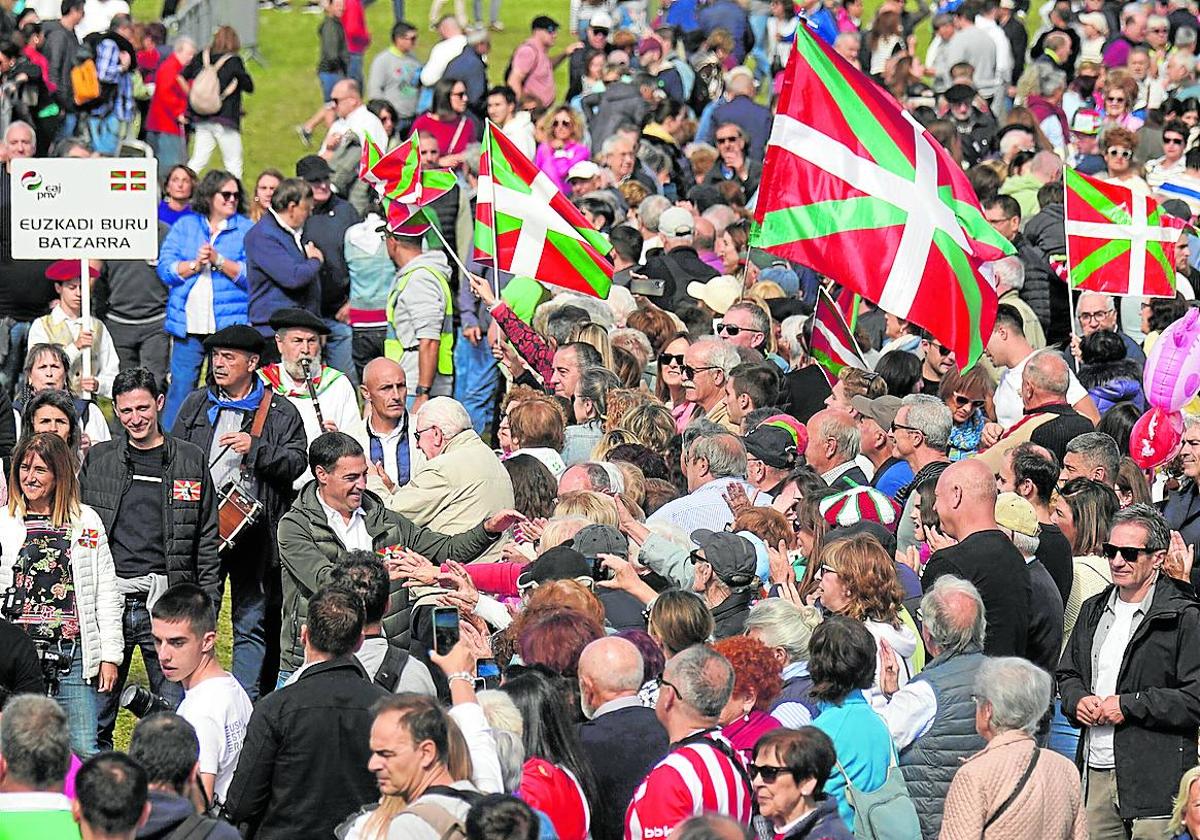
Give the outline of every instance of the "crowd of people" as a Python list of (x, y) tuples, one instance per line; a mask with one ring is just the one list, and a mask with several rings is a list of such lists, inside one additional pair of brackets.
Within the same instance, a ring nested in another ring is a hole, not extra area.
[[(1130, 458), (1132, 429), (1148, 408), (1140, 373), (1148, 350), (1195, 301), (1188, 231), (1176, 246), (1176, 298), (1067, 294), (1062, 165), (1158, 196), (1165, 211), (1190, 220), (1200, 204), (1196, 8), (1180, 1), (1051, 3), (1041, 32), (1030, 33), (1019, 0), (969, 0), (932, 16), (933, 44), (918, 57), (912, 32), (927, 13), (887, 0), (865, 21), (861, 2), (696, 0), (573, 3), (566, 24), (539, 14), (505, 68), (489, 53), (501, 6), (430, 10), (434, 45), (398, 0), (387, 46), (373, 52), (362, 0), (312, 3), (323, 107), (296, 130), (312, 153), (243, 184), (240, 123), (255, 88), (230, 25), (202, 46), (131, 17), (123, 0), (0, 4), (0, 75), (10, 107), (0, 146), (0, 591), (0, 837), (499, 840), (966, 838), (1200, 838), (1200, 568), (1200, 407), (1188, 406), (1179, 456), (1149, 471)], [(989, 271), (1001, 301), (981, 359), (966, 370), (936, 335), (862, 300), (850, 317), (866, 366), (829, 371), (810, 354), (814, 302), (831, 280), (752, 246), (752, 213), (781, 77), (802, 26), (897, 98), (966, 169), (988, 221), (1016, 247)], [(45, 262), (12, 260), (7, 161), (28, 157), (111, 155), (141, 138), (160, 164), (159, 259)], [(603, 299), (500, 274), (470, 259), (483, 119), (501, 129), (612, 243), (614, 285)], [(430, 223), (393, 229), (358, 165), (368, 144), (391, 150), (417, 131), (421, 167), (451, 170), (456, 185), (430, 205)], [(219, 655), (218, 614), (232, 624), (232, 657)], [(100, 81), (96, 103), (81, 98), (87, 62)], [(116, 726), (123, 709), (139, 718), (129, 739)], [(303, 11), (268, 0), (261, 15)], [(147, 682), (130, 677), (136, 648)]]

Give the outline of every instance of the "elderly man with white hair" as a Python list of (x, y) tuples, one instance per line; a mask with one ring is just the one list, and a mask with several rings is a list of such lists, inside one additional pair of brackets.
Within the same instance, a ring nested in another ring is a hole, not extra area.
[(447, 534), (458, 534), (470, 529), (496, 512), (514, 506), (513, 488), (508, 473), (495, 454), (474, 431), (469, 414), (461, 403), (449, 397), (434, 397), (424, 404), (413, 418), (415, 441), (427, 460), (406, 485), (383, 497), (386, 507), (405, 516), (417, 524)]
[(1046, 345), (1046, 337), (1042, 326), (1035, 312), (1020, 296), (1025, 284), (1025, 266), (1019, 257), (1014, 255), (1005, 257), (991, 263), (999, 302), (1011, 305), (1021, 314), (1024, 334), (1030, 345), (1035, 350), (1043, 349)]
[(686, 349), (682, 372), (686, 398), (696, 404), (705, 418), (719, 425), (732, 434), (738, 435), (741, 431), (737, 424), (732, 421), (726, 402), (726, 384), (732, 371), (741, 362), (740, 357), (732, 345), (716, 337), (703, 337), (692, 344)]

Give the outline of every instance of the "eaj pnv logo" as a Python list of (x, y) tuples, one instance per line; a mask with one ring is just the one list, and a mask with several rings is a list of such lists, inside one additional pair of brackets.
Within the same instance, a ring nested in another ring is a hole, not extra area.
[(21, 176), (20, 183), (24, 189), (32, 192), (37, 190), (43, 185), (43, 180), (40, 174), (34, 171), (27, 171)]

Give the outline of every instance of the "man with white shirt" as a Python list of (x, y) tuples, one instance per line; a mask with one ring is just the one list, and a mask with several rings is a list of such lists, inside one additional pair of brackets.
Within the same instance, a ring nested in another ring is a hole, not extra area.
[[(295, 406), (303, 421), (306, 440), (310, 443), (326, 431), (343, 431), (365, 446), (367, 442), (365, 423), (359, 414), (352, 384), (342, 372), (322, 362), (322, 338), (330, 333), (322, 319), (302, 309), (286, 308), (277, 311), (270, 319), (270, 326), (275, 331), (274, 339), (281, 361), (264, 367), (257, 373), (269, 389), (287, 399)], [(294, 487), (298, 490), (312, 477), (302, 474), (295, 480)]]
[[(378, 496), (366, 490), (368, 466), (362, 445), (344, 432), (326, 432), (311, 443), (308, 462), (315, 480), (305, 485), (292, 507), (279, 523), (278, 538), (285, 614), (281, 636), (280, 685), (304, 662), (304, 649), (297, 630), (306, 622), (308, 600), (328, 579), (333, 567), (346, 552), (356, 550), (382, 553), (389, 564), (412, 551), (438, 564), (449, 559), (467, 562), (481, 555), (507, 527), (524, 519), (514, 510), (500, 510), (466, 532), (450, 537), (416, 525), (402, 515), (386, 509)], [(410, 636), (410, 606), (405, 589), (393, 594), (383, 624), (390, 642), (407, 648)]]
[(698, 529), (721, 530), (733, 521), (733, 515), (723, 496), (731, 484), (740, 484), (757, 505), (769, 505), (772, 499), (768, 494), (759, 491), (746, 481), (747, 461), (745, 448), (741, 440), (710, 421), (693, 421), (684, 432), (681, 465), (687, 481), (688, 494), (661, 507), (647, 519), (647, 526), (665, 522), (688, 534)]
[(486, 106), (488, 118), (501, 128), (502, 132), (532, 161), (536, 151), (536, 140), (533, 125), (528, 112), (518, 108), (516, 95), (512, 88), (505, 85), (499, 85), (488, 90), (486, 98)]
[[(47, 343), (62, 347), (71, 363), (70, 381), (78, 381), (78, 390), (111, 398), (113, 381), (119, 371), (119, 360), (111, 336), (100, 320), (92, 316), (89, 324), (85, 326), (81, 310), (81, 274), (79, 260), (61, 260), (51, 264), (46, 271), (46, 278), (54, 283), (58, 301), (48, 314), (34, 321), (29, 328), (28, 346)], [(91, 361), (91, 376), (83, 377), (81, 371), (83, 352), (89, 353)], [(89, 267), (89, 284), (100, 275), (97, 269)]]
[(180, 583), (167, 589), (152, 608), (152, 634), (163, 675), (171, 682), (179, 683), (185, 691), (177, 712), (195, 728), (199, 744), (199, 780), (209, 801), (223, 803), (239, 760), (252, 706), (249, 696), (235, 678), (221, 667), (216, 655), (216, 615), (212, 599), (194, 583)]
[(362, 99), (361, 87), (352, 79), (343, 79), (334, 85), (330, 98), (334, 105), (334, 111), (336, 118), (329, 128), (320, 155), (329, 160), (346, 139), (346, 134), (353, 133), (361, 146), (369, 139), (381, 149), (386, 149), (388, 136), (377, 116), (368, 110)]
[(442, 77), (451, 61), (460, 55), (467, 45), (467, 38), (459, 21), (455, 16), (447, 15), (437, 20), (435, 28), (441, 40), (433, 46), (420, 74), (420, 82), (423, 87), (433, 88)]
[(81, 40), (92, 34), (105, 32), (110, 28), (113, 17), (119, 14), (130, 14), (130, 7), (127, 0), (86, 0), (84, 8), (84, 16), (75, 32)]
[[(988, 340), (985, 349), (988, 357), (995, 366), (1001, 370), (1001, 378), (993, 398), (997, 420), (1000, 426), (1007, 430), (1017, 423), (1024, 415), (1025, 409), (1021, 396), (1021, 384), (1025, 365), (1036, 352), (1023, 332), (1023, 318), (1018, 310), (1007, 304), (1000, 304), (991, 336)], [(1080, 413), (1098, 422), (1099, 415), (1088, 393), (1079, 382), (1074, 373), (1070, 373), (1067, 401)]]
[(422, 466), (426, 458), (415, 440), (416, 427), (407, 408), (407, 379), (402, 365), (390, 359), (379, 357), (365, 365), (360, 393), (366, 406), (367, 451), (369, 462), (368, 489), (381, 496), (407, 484), (413, 474)]

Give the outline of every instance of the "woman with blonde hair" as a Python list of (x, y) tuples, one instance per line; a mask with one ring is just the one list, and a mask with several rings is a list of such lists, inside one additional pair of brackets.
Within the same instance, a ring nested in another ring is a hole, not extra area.
[(584, 133), (583, 121), (575, 111), (564, 105), (547, 113), (537, 125), (538, 135), (541, 139), (534, 157), (534, 164), (550, 178), (564, 194), (571, 195), (566, 175), (574, 165), (590, 159), (590, 150), (582, 141)]
[(597, 492), (586, 490), (578, 490), (562, 494), (554, 510), (554, 517), (580, 516), (595, 524), (607, 525), (615, 528), (619, 528), (619, 517), (616, 504), (612, 498)]
[(606, 328), (596, 323), (590, 323), (577, 326), (571, 331), (570, 343), (581, 342), (590, 345), (599, 353), (601, 361), (600, 366), (609, 370), (613, 370), (613, 352), (609, 334)]
[(949, 438), (948, 458), (952, 461), (957, 461), (975, 454), (980, 447), (983, 429), (986, 423), (996, 419), (992, 399), (995, 388), (990, 375), (982, 366), (976, 365), (963, 374), (954, 366), (944, 375), (938, 395), (951, 411), (953, 424)]
[(618, 428), (605, 432), (592, 449), (590, 460), (597, 461), (607, 461), (611, 452), (619, 446), (637, 444), (638, 440), (632, 433), (624, 429)]
[(621, 427), (635, 436), (638, 442), (657, 454), (662, 455), (667, 452), (671, 440), (676, 434), (675, 423), (670, 411), (661, 402), (647, 401), (630, 409), (621, 419)]
[[(915, 632), (902, 618), (904, 591), (899, 582), (894, 563), (875, 537), (867, 534), (857, 534), (851, 537), (826, 543), (822, 548), (818, 573), (818, 591), (822, 607), (831, 612), (852, 618), (863, 623), (874, 638), (878, 648), (892, 650), (899, 668), (898, 685), (902, 688), (915, 673), (915, 654), (920, 643)], [(876, 656), (875, 682), (865, 693), (873, 707), (880, 708), (887, 703), (881, 689), (883, 656)]]
[(1182, 776), (1167, 834), (1173, 840), (1200, 840), (1200, 784), (1200, 766), (1193, 766)]

